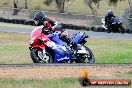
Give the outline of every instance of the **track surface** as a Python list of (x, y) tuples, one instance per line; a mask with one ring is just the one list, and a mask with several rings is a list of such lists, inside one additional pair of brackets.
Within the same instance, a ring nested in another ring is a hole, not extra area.
[(78, 66), (76, 67), (81, 66), (79, 67), (84, 66), (88, 66), (95, 67), (93, 66), (97, 67), (95, 66), (106, 67), (113, 67), (124, 66), (122, 67), (127, 66), (132, 68), (132, 63), (128, 63), (116, 64), (80, 64), (82, 63), (78, 64), (62, 64), (56, 63), (58, 64), (0, 64), (0, 68), (7, 67), (7, 68), (10, 67), (8, 68), (19, 67), (34, 67), (38, 66), (39, 67), (52, 66), (56, 67), (57, 66)]
[[(86, 34), (88, 34), (90, 37), (96, 37), (96, 38), (132, 39), (132, 34), (127, 34), (125, 33), (125, 34), (120, 34), (120, 33), (105, 33), (105, 32), (92, 32), (92, 31), (83, 31), (83, 32), (86, 32)], [(31, 33), (31, 32), (33, 29), (29, 28), (29, 29), (26, 28), (25, 30), (24, 28), (8, 28), (8, 27), (0, 27), (0, 31), (5, 31), (6, 32), (28, 33), (28, 34)], [(72, 31), (70, 30), (72, 34), (77, 33), (78, 31), (72, 30)], [(82, 31), (81, 31), (82, 32)]]

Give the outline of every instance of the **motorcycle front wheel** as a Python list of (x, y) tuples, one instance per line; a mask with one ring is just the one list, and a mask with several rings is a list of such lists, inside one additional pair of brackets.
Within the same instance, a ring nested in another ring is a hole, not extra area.
[(31, 58), (32, 59), (34, 63), (53, 63), (53, 59), (51, 53), (47, 51), (46, 52), (43, 56), (43, 50), (42, 49), (34, 48), (33, 49), (32, 48), (30, 52)]

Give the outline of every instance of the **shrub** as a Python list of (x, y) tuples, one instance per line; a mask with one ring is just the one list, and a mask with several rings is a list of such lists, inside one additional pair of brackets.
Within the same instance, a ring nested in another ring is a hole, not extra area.
[(40, 5), (36, 5), (34, 8), (34, 10), (42, 10), (41, 6)]

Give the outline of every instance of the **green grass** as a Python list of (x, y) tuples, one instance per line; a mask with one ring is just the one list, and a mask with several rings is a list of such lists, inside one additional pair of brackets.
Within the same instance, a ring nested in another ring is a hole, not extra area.
[(131, 52), (132, 48), (132, 44), (131, 46), (132, 41), (131, 40), (115, 39), (109, 39), (105, 38), (101, 39), (100, 37), (100, 39), (96, 38), (92, 39), (92, 38), (88, 40), (87, 46), (89, 46), (91, 48), (95, 55), (96, 59), (96, 63), (131, 63), (132, 61), (132, 50)]
[[(117, 39), (99, 38), (89, 38), (87, 41), (86, 46), (88, 46), (93, 52), (95, 56), (95, 63), (132, 63), (132, 40), (126, 39), (126, 40), (121, 39)], [(0, 32), (0, 56), (1, 56), (0, 60), (0, 64), (20, 64), (29, 63), (33, 63), (30, 57), (30, 53), (28, 47), (29, 47), (28, 42), (29, 44), (29, 36), (26, 34), (12, 33)]]
[(0, 83), (1, 87), (0, 88), (74, 88), (73, 85), (75, 86), (76, 84), (76, 86), (79, 85), (78, 80), (75, 78), (63, 78), (49, 79), (40, 80), (36, 79), (21, 79), (7, 78), (0, 78)]
[(8, 44), (1, 45), (0, 47), (1, 51), (0, 49), (0, 57), (1, 55), (0, 59), (1, 57), (0, 63), (3, 64), (19, 64), (26, 63), (24, 64), (28, 63), (32, 63), (32, 61), (30, 59), (30, 55), (28, 54), (30, 54), (27, 46), (25, 45), (11, 44), (8, 43)]
[[(68, 77), (70, 78), (66, 77), (68, 78), (64, 77), (66, 78), (62, 78), (48, 79), (31, 79), (33, 78), (28, 79), (24, 79), (8, 78), (0, 78), (0, 83), (1, 87), (0, 88), (85, 88), (81, 86), (79, 82), (78, 78), (76, 78)], [(132, 80), (132, 75), (131, 75), (127, 73), (123, 74), (121, 74), (116, 77), (115, 79), (128, 79)], [(127, 88), (131, 88), (132, 86), (103, 86), (103, 88), (125, 88), (123, 87)], [(87, 86), (89, 87), (85, 87), (88, 88), (102, 88), (102, 86)], [(110, 78), (102, 78), (105, 79), (112, 79)], [(98, 79), (100, 79), (99, 77)]]
[(17, 64), (22, 63), (32, 63), (31, 59), (30, 58), (28, 46), (28, 35), (21, 34), (11, 33), (0, 32), (1, 36), (0, 37), (0, 57), (1, 55), (0, 59), (1, 57), (0, 62), (2, 64), (12, 64), (10, 63), (14, 64), (19, 63)]

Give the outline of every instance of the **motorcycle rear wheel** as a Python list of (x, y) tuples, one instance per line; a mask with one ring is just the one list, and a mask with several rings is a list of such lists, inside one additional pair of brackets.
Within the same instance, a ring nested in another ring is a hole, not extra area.
[(51, 53), (47, 51), (46, 50), (46, 55), (49, 59), (46, 61), (38, 56), (38, 53), (42, 52), (42, 49), (33, 48), (30, 52), (31, 58), (32, 59), (34, 63), (53, 63), (53, 59)]
[(111, 29), (109, 28), (105, 31), (108, 33), (112, 32), (111, 31)]
[(120, 33), (123, 33), (121, 34), (125, 33), (125, 29), (121, 24), (120, 28), (119, 32), (120, 30)]
[(76, 60), (75, 62), (78, 63), (85, 63), (94, 64), (95, 60), (93, 52), (86, 46), (84, 44), (84, 46), (87, 51), (88, 53), (89, 51), (89, 57), (85, 58), (81, 58), (81, 57)]

